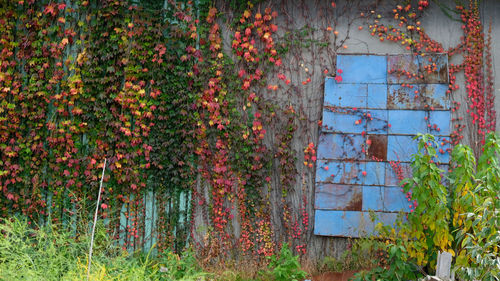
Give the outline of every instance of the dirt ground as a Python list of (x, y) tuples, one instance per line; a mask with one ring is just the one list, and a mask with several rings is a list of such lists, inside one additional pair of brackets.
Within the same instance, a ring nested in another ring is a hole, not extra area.
[(319, 275), (313, 276), (312, 281), (346, 281), (354, 275), (357, 271), (348, 271), (340, 273), (329, 272), (323, 273)]

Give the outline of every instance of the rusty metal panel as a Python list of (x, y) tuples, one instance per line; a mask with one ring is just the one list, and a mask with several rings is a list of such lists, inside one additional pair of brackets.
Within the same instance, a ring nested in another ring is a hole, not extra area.
[(432, 110), (430, 111), (437, 110), (450, 110), (450, 100), (448, 94), (447, 95), (448, 85), (446, 84), (420, 84), (419, 87), (419, 95), (423, 101), (423, 106), (419, 109)]
[(437, 83), (444, 84), (448, 84), (448, 58), (446, 54), (428, 54), (424, 57), (411, 54), (404, 54), (399, 55), (389, 55), (387, 61), (388, 76), (387, 79), (389, 84), (416, 83), (432, 84)]
[(362, 205), (362, 190), (361, 186), (346, 185), (338, 184), (321, 184), (316, 187), (315, 209), (335, 210), (356, 211), (361, 211)]
[[(436, 137), (437, 164), (446, 169), (449, 161), (450, 103), (448, 93), (447, 56), (439, 54), (426, 56), (408, 55), (374, 56), (370, 55), (338, 55), (337, 60), (337, 72), (343, 79), (326, 78), (322, 128), (320, 134), (316, 167), (315, 219), (314, 234), (321, 235), (358, 237), (374, 232), (374, 227), (377, 222), (392, 224), (400, 211), (408, 212), (411, 204), (400, 186), (400, 177), (411, 177), (410, 161), (417, 150), (418, 141), (413, 138), (419, 133), (433, 133)], [(401, 161), (396, 165), (393, 161)], [(398, 72), (394, 69), (405, 70)]]
[(424, 105), (423, 99), (419, 93), (419, 85), (412, 84), (408, 86), (394, 85), (388, 85), (387, 108), (390, 109), (424, 109), (423, 103)]
[(386, 161), (387, 159), (387, 135), (369, 135), (368, 134), (366, 143), (367, 145), (366, 152), (367, 150), (367, 157), (369, 160)]
[(387, 59), (387, 68), (388, 72), (387, 81), (390, 84), (414, 83), (418, 83), (420, 80), (412, 76), (408, 77), (407, 73), (414, 74), (419, 72), (419, 65), (418, 61), (417, 56), (413, 55), (389, 55)]

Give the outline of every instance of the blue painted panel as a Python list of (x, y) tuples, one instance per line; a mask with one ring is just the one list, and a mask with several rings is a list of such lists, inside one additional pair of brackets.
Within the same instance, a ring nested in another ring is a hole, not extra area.
[(404, 134), (415, 135), (418, 133), (427, 133), (428, 129), (427, 124), (425, 118), (427, 115), (427, 111), (403, 110), (388, 110), (388, 121), (390, 125), (389, 130), (389, 134)]
[(373, 218), (369, 212), (349, 211), (320, 210), (316, 210), (315, 217), (314, 234), (317, 235), (351, 237), (360, 237), (375, 234), (375, 227), (378, 222), (381, 222), (387, 225), (393, 225), (398, 215), (397, 213), (383, 213), (377, 212)]
[(385, 225), (390, 225), (394, 227), (395, 226), (394, 224), (399, 215), (398, 213), (377, 213), (378, 217), (378, 221), (379, 221)]
[(316, 182), (323, 182), (345, 184), (361, 184), (363, 180), (362, 172), (365, 168), (365, 163), (361, 162), (330, 161), (324, 160), (318, 160), (316, 167)]
[(402, 211), (409, 212), (410, 210), (409, 205), (412, 203), (406, 198), (406, 194), (398, 187), (384, 187), (384, 211), (391, 212), (397, 212)]
[(387, 134), (388, 126), (388, 111), (386, 110), (375, 110), (371, 109), (373, 110), (367, 110), (367, 116), (366, 114), (367, 124), (367, 128), (366, 132), (369, 134)]
[(328, 133), (322, 133), (319, 138), (317, 152), (317, 159), (342, 159), (344, 152), (344, 135), (340, 134)]
[[(363, 117), (364, 110), (349, 111), (337, 112), (333, 112), (327, 109), (323, 110), (323, 131), (328, 132), (353, 133), (360, 133), (366, 130), (366, 122)], [(355, 123), (358, 122), (358, 124)]]
[(378, 186), (363, 186), (362, 193), (363, 198), (362, 203), (362, 210), (365, 211), (370, 211), (368, 210), (377, 211), (382, 211), (384, 208), (383, 204), (384, 202), (384, 194), (383, 196), (384, 187)]
[(361, 211), (362, 203), (362, 190), (361, 186), (357, 186), (336, 184), (320, 184), (316, 187), (315, 202), (315, 208), (318, 209), (344, 210), (349, 211)]
[[(393, 168), (400, 168), (402, 177), (406, 178), (411, 176), (411, 168), (409, 163), (417, 150), (418, 141), (412, 138), (418, 133), (433, 133), (439, 142), (437, 163), (446, 163), (450, 160), (447, 150), (450, 131), (450, 103), (448, 95), (447, 59), (446, 55), (430, 55), (422, 56), (410, 55), (376, 56), (338, 55), (337, 60), (337, 69), (342, 71), (342, 83), (337, 83), (332, 77), (325, 80), (325, 96), (323, 116), (324, 130), (319, 139), (316, 178), (317, 183), (315, 200), (316, 218), (314, 234), (322, 235), (359, 237), (372, 232), (376, 223), (371, 221), (370, 214), (375, 214), (377, 220), (387, 224), (393, 224), (401, 210), (408, 212), (410, 203), (400, 188), (398, 174)], [(391, 166), (389, 161), (403, 161), (396, 167)], [(405, 70), (387, 74), (388, 69)], [(373, 161), (372, 157), (384, 160), (379, 162)], [(432, 70), (425, 67), (434, 63)], [(401, 83), (409, 84), (402, 88)]]
[(385, 185), (388, 186), (400, 186), (400, 180), (397, 173), (394, 169), (400, 169), (403, 179), (411, 177), (412, 173), (412, 169), (411, 168), (410, 163), (399, 163), (399, 165), (395, 165), (391, 166), (390, 163), (387, 163), (386, 170), (385, 181)]
[[(450, 125), (451, 115), (450, 111), (430, 111), (429, 114), (429, 124), (431, 125), (430, 129), (430, 133), (434, 135), (443, 136), (450, 135), (451, 131)], [(436, 125), (435, 127), (433, 126)]]
[(345, 217), (344, 230), (348, 237), (358, 237), (370, 235), (374, 233), (374, 229), (376, 224), (372, 219), (368, 212), (363, 212), (347, 211), (345, 213)]
[(361, 136), (363, 135), (349, 134), (323, 133), (320, 136), (318, 146), (318, 159), (352, 159), (361, 160), (365, 158), (365, 155), (362, 150), (362, 146), (365, 142), (365, 137)]
[(344, 221), (345, 223), (344, 215), (344, 211), (336, 211), (316, 210), (315, 213), (314, 235), (338, 236), (345, 236), (344, 227)]
[(324, 98), (325, 100), (324, 105), (327, 106), (348, 107), (353, 108), (365, 108), (367, 101), (367, 84), (337, 84), (333, 78), (327, 78), (325, 82), (325, 93)]
[(370, 214), (366, 212), (350, 211), (335, 211), (317, 210), (315, 214), (315, 221), (314, 234), (319, 235), (353, 237), (361, 237), (359, 236), (373, 233), (375, 223), (371, 221)]
[(412, 158), (412, 155), (417, 153), (418, 149), (418, 140), (412, 140), (413, 136), (398, 136), (388, 135), (388, 146), (387, 155), (388, 153), (387, 160), (390, 161), (397, 161), (399, 160), (403, 162), (410, 162)]
[(447, 93), (445, 92), (449, 89), (447, 84), (423, 84), (420, 86), (421, 92), (422, 97), (423, 96), (424, 100), (424, 104), (428, 106), (426, 109), (435, 110), (450, 110), (450, 101)]
[(385, 185), (385, 175), (386, 163), (384, 162), (366, 162), (365, 165), (366, 176), (363, 176), (363, 181), (361, 182), (365, 185)]
[(388, 89), (386, 84), (368, 84), (367, 104), (367, 108), (382, 109), (386, 109), (387, 107), (387, 93)]
[[(403, 87), (400, 85), (388, 85), (387, 108), (390, 109), (424, 109), (423, 104), (423, 97), (420, 96), (419, 86), (414, 84), (409, 87)], [(417, 93), (414, 92), (417, 91)]]
[(367, 55), (337, 55), (337, 69), (342, 69), (342, 83), (386, 83), (387, 77), (387, 64), (385, 56)]
[(366, 154), (363, 152), (363, 148), (366, 141), (366, 137), (362, 135), (346, 134), (345, 133), (343, 140), (343, 146), (344, 144), (343, 151), (344, 151), (343, 158), (344, 159), (364, 160), (366, 158)]

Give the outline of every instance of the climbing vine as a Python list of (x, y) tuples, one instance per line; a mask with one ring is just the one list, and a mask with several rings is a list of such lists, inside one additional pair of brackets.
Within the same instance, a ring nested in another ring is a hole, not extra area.
[[(321, 108), (301, 94), (321, 84), (325, 76), (332, 75), (337, 82), (342, 82), (342, 70), (335, 68), (334, 58), (337, 51), (346, 50), (352, 23), (358, 18), (368, 23), (358, 27), (359, 32), (366, 30), (381, 41), (397, 42), (413, 53), (447, 53), (449, 57), (463, 55), (463, 62), (449, 67), (449, 96), (458, 90), (456, 74), (465, 73), (470, 117), (475, 127), (474, 135), (481, 139), (496, 127), (491, 56), (491, 31), (485, 40), (476, 2), (455, 9), (463, 21), (464, 39), (457, 47), (446, 50), (427, 35), (421, 24), (423, 13), (430, 1), (418, 1), (417, 6), (397, 5), (388, 18), (396, 23), (384, 24), (386, 16), (368, 8), (348, 20), (348, 31), (339, 30), (338, 15), (353, 12), (332, 2), (320, 9), (326, 19), (324, 31), (306, 24), (296, 30), (286, 27), (292, 20), (289, 15), (278, 13), (280, 6), (261, 1), (129, 1), (125, 0), (75, 1), (5, 1), (0, 11), (0, 216), (27, 215), (31, 224), (61, 223), (72, 229), (85, 231), (94, 208), (103, 160), (107, 160), (100, 214), (108, 230), (125, 249), (134, 250), (155, 246), (160, 253), (170, 249), (178, 251), (190, 243), (208, 258), (217, 257), (221, 260), (239, 250), (246, 256), (271, 256), (279, 250), (282, 242), (290, 242), (296, 253), (306, 254), (312, 234), (309, 224), (316, 164), (316, 134), (322, 123), (308, 108)], [(402, 69), (391, 69), (389, 74), (423, 81), (425, 72), (435, 72), (437, 61), (426, 61), (418, 74)], [(453, 144), (458, 144), (467, 126), (459, 115), (454, 121)], [(299, 55), (305, 49), (318, 50), (326, 54), (321, 60), (313, 55), (309, 62)], [(408, 191), (407, 196), (416, 211), (417, 202)], [(409, 84), (404, 83), (416, 96), (421, 94)], [(371, 142), (369, 138), (361, 150), (369, 149)], [(353, 109), (363, 119), (372, 118)], [(460, 103), (455, 102), (452, 111), (459, 110)], [(433, 132), (441, 129), (429, 124)], [(444, 153), (445, 142), (438, 152)], [(400, 163), (390, 163), (397, 169)]]

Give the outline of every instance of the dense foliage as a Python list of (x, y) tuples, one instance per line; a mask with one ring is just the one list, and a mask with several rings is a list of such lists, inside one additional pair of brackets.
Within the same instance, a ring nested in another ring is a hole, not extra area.
[(500, 201), (498, 197), (500, 190), (500, 166), (498, 161), (500, 153), (500, 138), (491, 132), (486, 139), (482, 154), (477, 163), (470, 147), (460, 145), (455, 148), (452, 155), (452, 167), (449, 176), (444, 176), (442, 171), (435, 162), (436, 157), (435, 142), (431, 135), (421, 135), (419, 146), (420, 152), (414, 156), (412, 164), (413, 176), (403, 182), (404, 189), (414, 195), (414, 210), (400, 219), (395, 226), (380, 226), (380, 239), (386, 240), (375, 244), (375, 249), (381, 249), (388, 254), (388, 263), (383, 267), (378, 267), (367, 273), (360, 273), (356, 280), (370, 280), (374, 277), (378, 280), (416, 280), (434, 272), (439, 251), (449, 251), (456, 259), (453, 271), (463, 280), (498, 280), (500, 265), (500, 257), (498, 245), (500, 234)]

